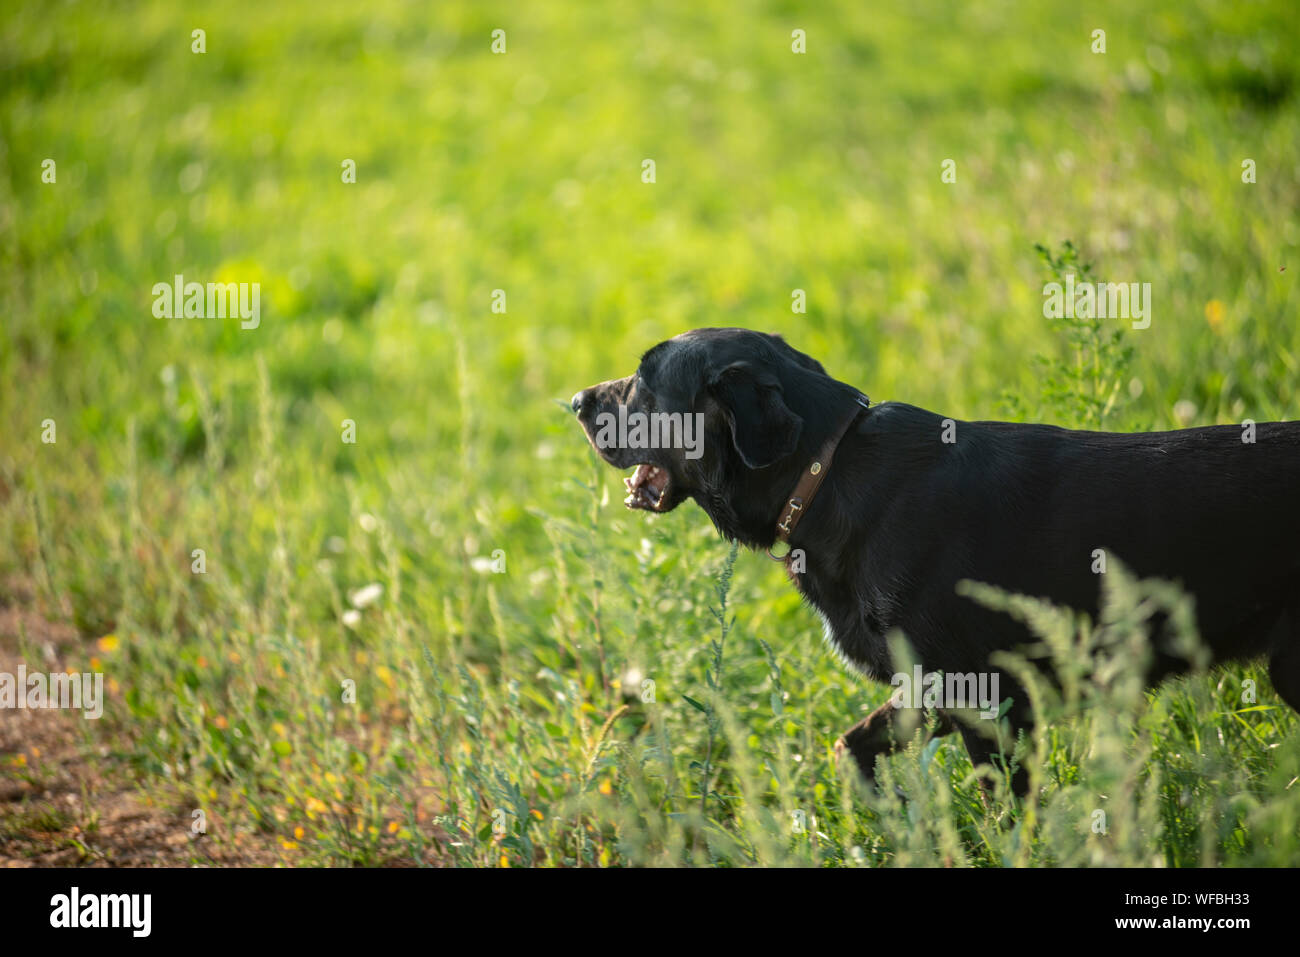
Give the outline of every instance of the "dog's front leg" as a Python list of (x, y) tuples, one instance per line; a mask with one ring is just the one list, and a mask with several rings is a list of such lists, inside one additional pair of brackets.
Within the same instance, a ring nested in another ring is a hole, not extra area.
[[(892, 698), (873, 711), (865, 718), (842, 735), (835, 744), (835, 757), (838, 764), (845, 752), (852, 755), (861, 773), (868, 783), (874, 783), (876, 757), (890, 753), (906, 743), (915, 731), (914, 723), (903, 720), (904, 709), (895, 708)], [(956, 726), (947, 714), (940, 710), (935, 712), (939, 719), (933, 736), (941, 736), (956, 730)], [(911, 711), (911, 715), (919, 715), (917, 711)]]

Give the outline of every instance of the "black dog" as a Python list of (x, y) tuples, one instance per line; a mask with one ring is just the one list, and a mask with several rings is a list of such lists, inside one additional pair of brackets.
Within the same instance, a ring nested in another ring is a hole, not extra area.
[[(892, 670), (885, 635), (899, 628), (925, 672), (990, 674), (990, 654), (1023, 645), (1030, 635), (1020, 623), (957, 594), (956, 584), (966, 578), (1097, 614), (1100, 579), (1094, 568), (1098, 548), (1112, 554), (1141, 576), (1178, 580), (1194, 598), (1199, 632), (1216, 662), (1268, 654), (1273, 685), (1289, 706), (1300, 705), (1300, 422), (1266, 423), (1254, 427), (1218, 426), (1148, 434), (1087, 433), (1042, 425), (956, 421), (900, 402), (875, 405), (778, 337), (737, 329), (696, 329), (648, 350), (634, 375), (585, 388), (571, 404), (598, 453), (614, 467), (637, 469), (627, 480), (629, 507), (664, 512), (693, 497), (726, 538), (769, 551), (785, 542), (804, 567), (790, 577), (825, 622), (826, 634), (847, 660), (877, 680), (888, 680)], [(871, 779), (875, 758), (900, 744), (899, 709), (888, 701), (838, 741)], [(941, 713), (939, 731), (959, 730), (976, 765), (992, 760), (997, 749), (988, 736)], [(1185, 660), (1154, 646), (1148, 683), (1187, 669)], [(1001, 697), (1014, 699), (1008, 718), (1013, 730), (1027, 727), (1031, 715), (1021, 689), (1004, 682)], [(656, 442), (656, 429), (678, 429), (676, 442)], [(1021, 768), (1012, 786), (1023, 795), (1028, 781)]]

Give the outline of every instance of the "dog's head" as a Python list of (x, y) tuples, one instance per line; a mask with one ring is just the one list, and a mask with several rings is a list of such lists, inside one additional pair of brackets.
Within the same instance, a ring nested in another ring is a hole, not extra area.
[(667, 512), (691, 496), (705, 509), (723, 534), (755, 546), (770, 545), (774, 520), (809, 450), (825, 438), (824, 419), (834, 420), (856, 392), (829, 377), (819, 362), (787, 345), (782, 338), (744, 329), (707, 329), (689, 331), (649, 349), (632, 375), (591, 386), (573, 396), (572, 407), (596, 451), (613, 467), (634, 469), (626, 479), (628, 508)]

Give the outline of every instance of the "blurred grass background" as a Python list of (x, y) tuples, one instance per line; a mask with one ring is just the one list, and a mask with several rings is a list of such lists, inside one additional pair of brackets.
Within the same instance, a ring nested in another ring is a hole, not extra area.
[[(1043, 818), (980, 804), (956, 740), (896, 760), (925, 784), (912, 806), (879, 807), (833, 773), (828, 747), (885, 689), (858, 685), (821, 646), (818, 624), (769, 561), (740, 555), (729, 599), (738, 623), (712, 687), (715, 584), (728, 552), (693, 506), (659, 519), (621, 513), (614, 470), (599, 468), (560, 401), (591, 382), (628, 373), (648, 345), (696, 325), (738, 325), (779, 333), (876, 399), (901, 399), (961, 418), (1050, 417), (1034, 358), (1061, 349), (1042, 313), (1043, 268), (1033, 244), (1073, 238), (1102, 280), (1152, 283), (1153, 324), (1127, 337), (1135, 352), (1112, 428), (1146, 428), (1297, 417), (1298, 55), (1289, 3), (1030, 4), (662, 3), (641, 12), (611, 4), (381, 3), (8, 4), (0, 37), (0, 567), (8, 603), (30, 590), (44, 615), (71, 621), (87, 639), (116, 636), (104, 666), (120, 697), (99, 731), (145, 792), (214, 814), (217, 842), (252, 828), (281, 836), (286, 860), (308, 863), (1199, 863), (1292, 861), (1299, 846), (1294, 718), (1287, 710), (1237, 714), (1236, 679), (1263, 668), (1177, 683), (1152, 696), (1146, 760), (1133, 773), (1128, 844), (1071, 830), (1110, 784), (1086, 719), (1060, 748)], [(181, 272), (188, 280), (261, 283), (261, 328), (218, 319), (154, 319), (151, 287)], [(656, 700), (618, 714), (628, 668), (656, 681)], [(343, 622), (355, 591), (373, 582), (384, 594)], [(792, 832), (789, 816), (802, 807), (820, 826)], [(707, 762), (714, 795), (700, 802), (698, 763)], [(791, 290), (807, 290), (808, 313), (791, 313)], [(356, 445), (340, 442), (341, 420), (356, 421)], [(791, 53), (793, 29), (807, 31), (807, 54)], [(356, 681), (358, 704), (340, 702), (342, 681)], [(43, 420), (56, 420), (58, 443), (40, 442)], [(944, 159), (956, 161), (957, 183), (939, 181)], [(1044, 818), (1069, 834), (1046, 840)], [(208, 573), (190, 573), (199, 547)]]

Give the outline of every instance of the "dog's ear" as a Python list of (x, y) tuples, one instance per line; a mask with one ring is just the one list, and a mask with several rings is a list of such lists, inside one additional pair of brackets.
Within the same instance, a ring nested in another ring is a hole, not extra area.
[(775, 376), (757, 369), (747, 362), (737, 362), (713, 374), (708, 381), (709, 391), (726, 410), (730, 422), (733, 441), (745, 465), (751, 468), (764, 468), (794, 452), (801, 433), (803, 420), (785, 405), (781, 383)]

